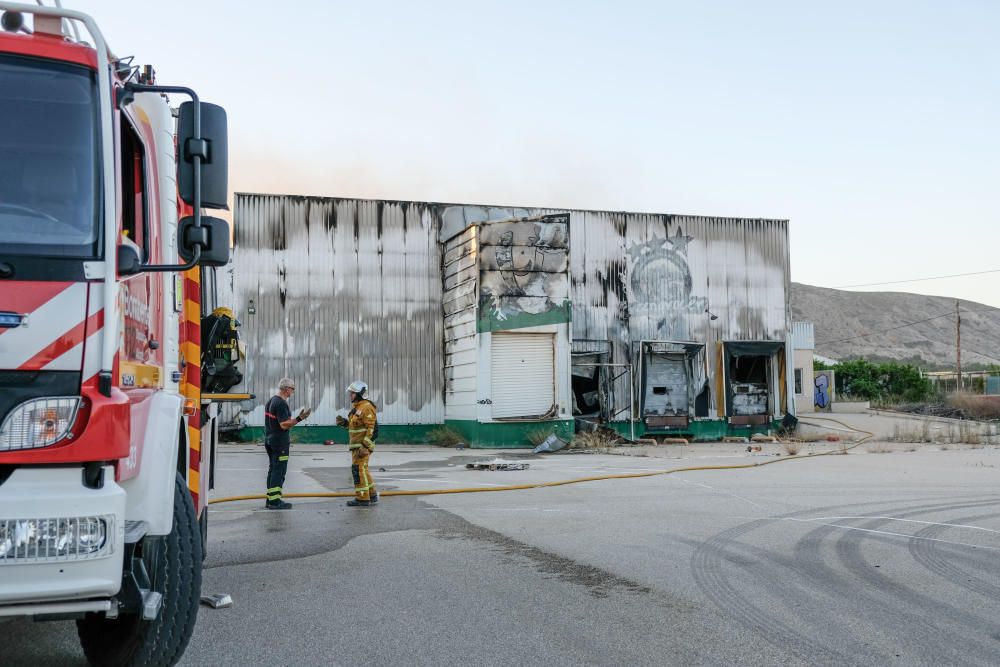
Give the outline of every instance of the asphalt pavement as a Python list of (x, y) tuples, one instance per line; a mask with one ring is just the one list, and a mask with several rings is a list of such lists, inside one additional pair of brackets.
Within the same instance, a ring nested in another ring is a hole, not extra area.
[[(347, 508), (342, 500), (298, 500), (289, 512), (266, 511), (261, 500), (213, 505), (204, 593), (230, 593), (235, 603), (229, 610), (203, 607), (184, 665), (580, 665), (997, 664), (1000, 652), (1000, 448), (951, 445), (881, 453), (860, 447), (846, 455), (812, 456), (751, 469), (698, 471), (516, 491), (386, 497), (374, 508)], [(634, 449), (647, 455), (567, 454), (534, 457), (527, 453), (382, 446), (373, 458), (372, 473), (383, 490), (484, 488), (612, 474), (642, 473), (681, 467), (755, 464), (789, 458), (778, 444), (750, 454), (742, 444)], [(71, 622), (36, 624), (19, 620), (0, 622), (6, 665), (83, 665)], [(342, 447), (296, 446), (286, 488), (298, 491), (349, 491), (348, 456)], [(257, 447), (230, 445), (220, 453), (215, 497), (262, 491), (266, 458)], [(530, 463), (528, 470), (473, 471), (465, 463), (492, 458)]]

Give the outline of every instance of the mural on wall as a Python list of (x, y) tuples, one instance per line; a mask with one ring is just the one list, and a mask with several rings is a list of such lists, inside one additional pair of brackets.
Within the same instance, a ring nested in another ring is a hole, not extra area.
[(566, 321), (569, 316), (569, 217), (565, 213), (535, 219), (485, 223), (479, 227), (479, 256), (480, 278), (479, 314), (480, 330), (492, 330), (533, 325), (556, 321)]
[(825, 412), (832, 412), (834, 382), (833, 371), (824, 370), (814, 372), (814, 407), (816, 411)]
[(629, 287), (629, 316), (632, 328), (638, 326), (638, 330), (661, 339), (685, 340), (690, 337), (685, 316), (691, 314), (702, 315), (708, 311), (708, 301), (706, 297), (693, 295), (693, 282), (688, 261), (688, 245), (694, 238), (685, 235), (679, 227), (676, 235), (634, 244), (628, 249), (630, 274)]

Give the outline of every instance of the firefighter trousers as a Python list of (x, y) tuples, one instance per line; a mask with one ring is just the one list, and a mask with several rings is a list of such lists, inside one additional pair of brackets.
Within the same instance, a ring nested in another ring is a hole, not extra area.
[(287, 471), (290, 447), (286, 445), (265, 445), (269, 460), (269, 464), (267, 476), (267, 486), (266, 499), (269, 504), (276, 504), (282, 502), (283, 485)]
[(359, 447), (351, 450), (352, 460), (352, 464), (351, 468), (354, 484), (355, 496), (357, 500), (368, 501), (371, 499), (372, 495), (377, 493), (374, 483), (369, 472), (369, 467), (370, 451), (363, 447)]

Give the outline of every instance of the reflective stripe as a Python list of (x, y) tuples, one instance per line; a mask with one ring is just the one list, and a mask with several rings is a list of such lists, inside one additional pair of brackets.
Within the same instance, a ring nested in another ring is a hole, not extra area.
[(285, 456), (279, 456), (278, 459), (279, 462), (286, 461), (290, 458), (289, 457), (288, 455), (283, 455)]
[(269, 493), (276, 492), (280, 493), (282, 490), (282, 486), (277, 486), (279, 487), (272, 487), (267, 489), (268, 494)]
[(349, 433), (355, 434), (360, 433), (367, 433), (368, 429), (366, 428), (363, 428), (359, 429), (349, 429)]
[(375, 443), (374, 442), (371, 438), (366, 437), (363, 442), (369, 447), (369, 449), (373, 448)]

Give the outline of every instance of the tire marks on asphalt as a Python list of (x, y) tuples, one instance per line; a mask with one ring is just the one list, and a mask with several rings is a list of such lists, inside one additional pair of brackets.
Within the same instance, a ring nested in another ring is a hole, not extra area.
[[(940, 624), (933, 621), (945, 615), (957, 620), (955, 631), (977, 655), (990, 655), (993, 648), (976, 628), (989, 627), (990, 620), (935, 599), (880, 574), (861, 552), (862, 543), (872, 539), (900, 545), (901, 541), (887, 535), (843, 529), (852, 527), (826, 523), (800, 537), (791, 558), (747, 542), (753, 533), (783, 520), (810, 521), (807, 515), (877, 505), (871, 502), (813, 509), (751, 521), (723, 531), (701, 544), (692, 556), (691, 569), (698, 587), (720, 610), (768, 642), (790, 651), (807, 662), (826, 664), (870, 663), (874, 659), (888, 660), (894, 647), (907, 646), (907, 654), (953, 662), (956, 655), (939, 641)], [(867, 513), (875, 516), (863, 527), (874, 529), (890, 520), (1000, 504), (1000, 499), (901, 506)], [(926, 556), (949, 545), (923, 539), (946, 527), (931, 525), (908, 542), (912, 551), (918, 543)], [(778, 613), (751, 599), (749, 589), (757, 599), (774, 599)], [(892, 628), (880, 629), (878, 621), (887, 614), (896, 616)], [(842, 570), (827, 564), (831, 537), (834, 555)], [(875, 632), (878, 648), (870, 645)], [(900, 635), (899, 626), (906, 628), (905, 637)], [(837, 617), (831, 616), (831, 609), (838, 609)], [(949, 570), (950, 575), (957, 578), (961, 574)]]

